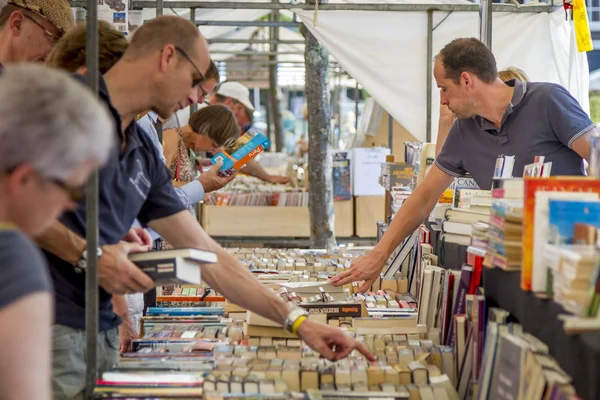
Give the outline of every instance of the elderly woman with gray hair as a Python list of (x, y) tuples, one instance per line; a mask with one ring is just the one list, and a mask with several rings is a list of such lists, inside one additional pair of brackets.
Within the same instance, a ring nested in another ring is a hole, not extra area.
[(64, 73), (31, 65), (7, 67), (0, 80), (0, 108), (0, 236), (0, 341), (4, 345), (0, 355), (0, 392), (5, 399), (29, 399), (46, 400), (51, 398), (51, 350), (54, 301), (52, 285), (43, 257), (30, 238), (42, 233), (53, 220), (66, 209), (72, 208), (83, 194), (84, 186), (90, 172), (105, 162), (113, 144), (113, 123), (106, 110), (85, 87)]

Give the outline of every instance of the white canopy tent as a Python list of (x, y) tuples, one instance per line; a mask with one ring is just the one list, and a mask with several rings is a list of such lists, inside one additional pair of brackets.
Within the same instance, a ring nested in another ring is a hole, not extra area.
[[(313, 25), (314, 11), (294, 10), (308, 28), (346, 70), (398, 121), (420, 141), (426, 141), (427, 77), (427, 56), (427, 12), (318, 11), (318, 25)], [(552, 13), (525, 13), (493, 12), (492, 48), (500, 69), (510, 66), (516, 66), (524, 70), (532, 80), (558, 83), (566, 87), (589, 114), (589, 75), (586, 53), (577, 53), (573, 34), (572, 23), (565, 22), (564, 11), (558, 10)], [(455, 38), (464, 37), (478, 37), (479, 17), (477, 12), (447, 12), (435, 11), (433, 15), (433, 55), (437, 54), (443, 46)], [(439, 111), (439, 94), (434, 80), (432, 90), (432, 142), (436, 139)], [(438, 1), (438, 4), (473, 4), (462, 0)], [(415, 4), (415, 0), (405, 3)]]
[[(319, 11), (317, 25), (313, 25), (314, 10), (293, 9), (299, 18), (329, 51), (332, 57), (347, 71), (398, 121), (419, 140), (426, 141), (427, 79), (427, 52), (427, 11)], [(565, 22), (564, 11), (560, 9), (552, 13), (542, 12), (533, 13), (493, 12), (492, 48), (500, 69), (510, 66), (516, 66), (524, 70), (532, 80), (559, 83), (568, 89), (589, 113), (589, 76), (586, 53), (577, 53), (571, 22)], [(471, 11), (433, 11), (433, 55), (454, 38), (463, 37), (478, 37), (479, 14)], [(215, 21), (252, 21), (268, 14), (268, 9), (196, 9), (196, 19)], [(201, 30), (207, 38), (247, 39), (261, 30), (260, 37), (267, 38), (266, 28), (219, 26), (201, 26)], [(464, 0), (330, 0), (330, 3), (365, 3), (462, 5), (474, 3)], [(215, 60), (225, 60), (234, 55), (215, 53), (219, 51), (240, 51), (249, 46), (244, 43), (215, 43), (210, 46)], [(436, 139), (439, 108), (439, 93), (433, 80), (432, 91), (432, 142)], [(280, 28), (280, 40), (302, 40), (301, 34), (285, 28)], [(278, 54), (278, 62), (303, 61), (303, 55)], [(279, 52), (304, 51), (304, 45), (278, 45)], [(189, 9), (174, 9), (178, 15), (189, 18)], [(145, 18), (154, 18), (154, 9), (145, 9)], [(168, 1), (164, 0), (164, 14), (172, 13)], [(268, 50), (268, 45), (253, 45), (256, 50)], [(302, 76), (305, 69), (301, 66), (292, 70)], [(249, 0), (253, 2), (265, 3), (269, 0)], [(286, 10), (282, 14), (291, 15)]]

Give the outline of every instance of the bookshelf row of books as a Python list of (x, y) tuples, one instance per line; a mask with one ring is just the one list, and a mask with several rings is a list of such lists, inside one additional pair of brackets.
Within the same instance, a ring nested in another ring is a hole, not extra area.
[[(556, 398), (558, 389), (542, 388), (541, 383), (531, 384), (530, 378), (540, 376), (553, 387), (563, 387), (573, 397), (575, 388), (583, 399), (600, 397), (597, 362), (600, 323), (598, 318), (600, 261), (598, 246), (600, 219), (600, 181), (594, 178), (580, 177), (548, 177), (535, 173), (525, 178), (494, 178), (492, 191), (482, 191), (476, 188), (466, 188), (454, 193), (452, 205), (439, 203), (430, 218), (433, 229), (439, 230), (443, 241), (464, 245), (466, 253), (477, 253), (483, 257), (484, 275), (488, 277), (480, 294), (485, 302), (491, 298), (491, 305), (506, 306), (526, 328), (526, 334), (519, 324), (516, 333), (511, 325), (488, 325), (486, 331), (505, 332), (521, 335), (534, 333), (548, 342), (549, 346), (530, 345), (531, 354), (523, 351), (526, 347), (522, 339), (495, 339), (500, 347), (506, 343), (506, 348), (519, 349), (521, 378), (515, 392), (519, 398), (538, 398), (539, 393), (545, 393), (544, 398)], [(481, 371), (473, 376), (478, 385), (485, 377), (481, 362), (477, 367)], [(478, 308), (467, 304), (466, 309), (472, 312)], [(478, 342), (469, 341), (475, 352)], [(462, 269), (473, 267), (468, 260)], [(557, 357), (560, 365), (549, 354)]]
[[(411, 245), (407, 244), (408, 256), (390, 276), (383, 275), (366, 294), (356, 294), (357, 284), (337, 289), (327, 283), (327, 278), (350, 265), (352, 258), (369, 249), (340, 249), (334, 252), (266, 249), (230, 249), (232, 253), (260, 277), (270, 277), (262, 281), (283, 298), (308, 309), (312, 319), (340, 328), (363, 343), (377, 358), (377, 364), (368, 364), (359, 354), (352, 354), (349, 359), (333, 363), (321, 359), (298, 339), (273, 322), (228, 303), (220, 307), (150, 308), (141, 323), (141, 339), (134, 341), (132, 351), (122, 355), (116, 367), (102, 376), (95, 391), (98, 397), (215, 397), (304, 398), (338, 398), (343, 394), (360, 398), (385, 396), (400, 399), (446, 399), (503, 398), (497, 393), (509, 393), (516, 386), (527, 399), (543, 398), (554, 390), (561, 393), (572, 393), (568, 377), (558, 370), (562, 380), (560, 385), (550, 382), (545, 374), (546, 364), (536, 358), (532, 362), (529, 347), (510, 353), (510, 341), (526, 340), (536, 344), (530, 336), (523, 336), (517, 325), (509, 325), (508, 331), (495, 335), (485, 333), (491, 329), (487, 320), (504, 326), (508, 312), (497, 309), (486, 312), (486, 302), (479, 284), (483, 257), (476, 252), (469, 257), (469, 265), (458, 271), (447, 271), (437, 266), (437, 258), (433, 253), (428, 230), (423, 225), (415, 234)], [(500, 378), (517, 366), (535, 376), (525, 382), (533, 382), (543, 395), (529, 395), (520, 375)], [(503, 359), (505, 354), (513, 354), (510, 359)]]
[[(445, 207), (441, 221), (442, 238), (484, 251), (486, 266), (521, 272), (521, 289), (540, 297), (552, 299), (579, 319), (568, 318), (569, 331), (600, 330), (600, 323), (595, 322), (598, 312), (599, 299), (597, 242), (600, 223), (600, 181), (592, 178), (566, 177), (528, 177), (524, 179), (497, 179), (491, 191), (460, 190), (461, 195), (470, 194), (482, 198), (490, 198), (489, 206), (481, 207), (481, 202), (473, 209), (473, 204), (455, 203), (456, 207)], [(441, 216), (440, 208), (433, 213)], [(578, 329), (573, 327), (579, 322)]]
[(440, 335), (428, 333), (425, 325), (418, 323), (415, 297), (408, 292), (408, 278), (400, 275), (380, 280), (367, 294), (356, 294), (356, 286), (341, 288), (327, 284), (327, 278), (349, 266), (353, 258), (369, 250), (343, 248), (332, 252), (315, 251), (263, 249), (230, 249), (231, 253), (242, 262), (285, 301), (292, 302), (307, 309), (311, 319), (340, 328), (363, 343), (379, 360), (371, 365), (359, 354), (352, 354), (348, 359), (333, 363), (322, 359), (299, 339), (271, 321), (227, 302), (218, 307), (148, 308), (141, 322), (141, 338), (133, 341), (131, 352), (122, 354), (116, 367), (102, 375), (96, 388), (98, 398), (119, 397), (152, 398), (181, 396), (191, 398), (207, 397), (310, 398), (317, 395), (321, 398), (339, 398), (342, 392), (344, 397), (377, 398), (382, 396), (401, 399), (457, 399), (452, 376), (456, 376), (454, 351), (440, 342)]
[[(531, 333), (524, 332), (522, 325), (506, 322), (513, 318), (508, 311), (487, 304), (486, 294), (482, 285), (482, 276), (488, 248), (480, 248), (473, 246), (467, 248), (467, 263), (459, 270), (446, 270), (435, 265), (437, 257), (431, 255), (432, 247), (428, 240), (427, 228), (420, 226), (417, 244), (413, 251), (421, 259), (416, 261), (413, 274), (418, 295), (418, 323), (424, 325), (430, 337), (439, 338), (441, 344), (454, 350), (455, 370), (454, 383), (460, 399), (533, 399), (576, 398), (575, 390), (570, 377), (550, 354), (549, 348)], [(514, 295), (507, 292), (506, 296)]]

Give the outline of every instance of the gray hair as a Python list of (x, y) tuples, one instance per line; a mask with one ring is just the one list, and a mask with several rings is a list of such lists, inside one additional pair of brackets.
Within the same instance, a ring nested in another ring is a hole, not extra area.
[(101, 165), (105, 163), (114, 142), (114, 121), (106, 109), (83, 84), (63, 72), (35, 65), (8, 66), (0, 78), (0, 168), (0, 173), (24, 163), (30, 163), (43, 177), (67, 180), (86, 162), (93, 162)]

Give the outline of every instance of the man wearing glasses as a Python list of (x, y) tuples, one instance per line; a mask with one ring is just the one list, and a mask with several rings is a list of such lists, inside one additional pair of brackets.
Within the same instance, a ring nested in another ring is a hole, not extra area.
[(0, 73), (3, 69), (3, 65), (22, 62), (42, 62), (58, 40), (63, 34), (75, 25), (72, 9), (66, 0), (9, 0), (7, 5), (0, 12)]
[[(99, 171), (99, 239), (101, 247), (96, 250), (99, 257), (98, 273), (99, 283), (99, 342), (103, 344), (98, 355), (100, 372), (112, 367), (117, 358), (120, 343), (118, 329), (121, 321), (112, 308), (111, 296), (148, 291), (155, 286), (154, 282), (126, 258), (129, 251), (145, 251), (145, 246), (119, 242), (129, 230), (135, 218), (150, 227), (176, 247), (205, 249), (218, 254), (218, 264), (202, 266), (202, 279), (234, 303), (283, 325), (328, 359), (335, 360), (346, 357), (354, 348), (374, 360), (365, 347), (339, 330), (306, 319), (306, 314), (300, 309), (292, 309), (275, 294), (264, 286), (243, 266), (208, 236), (180, 201), (173, 187), (170, 174), (147, 135), (139, 131), (135, 118), (139, 113), (151, 109), (162, 118), (169, 118), (177, 107), (185, 103), (191, 89), (202, 82), (210, 64), (208, 45), (192, 22), (175, 16), (163, 16), (154, 19), (137, 29), (127, 50), (119, 62), (100, 79), (100, 97), (107, 105), (116, 122), (115, 137), (118, 144), (105, 167)], [(74, 211), (65, 213), (37, 242), (45, 251), (56, 293), (56, 314), (53, 334), (53, 382), (55, 399), (80, 399), (85, 388), (85, 272), (87, 261), (85, 234), (85, 204), (82, 198)]]

